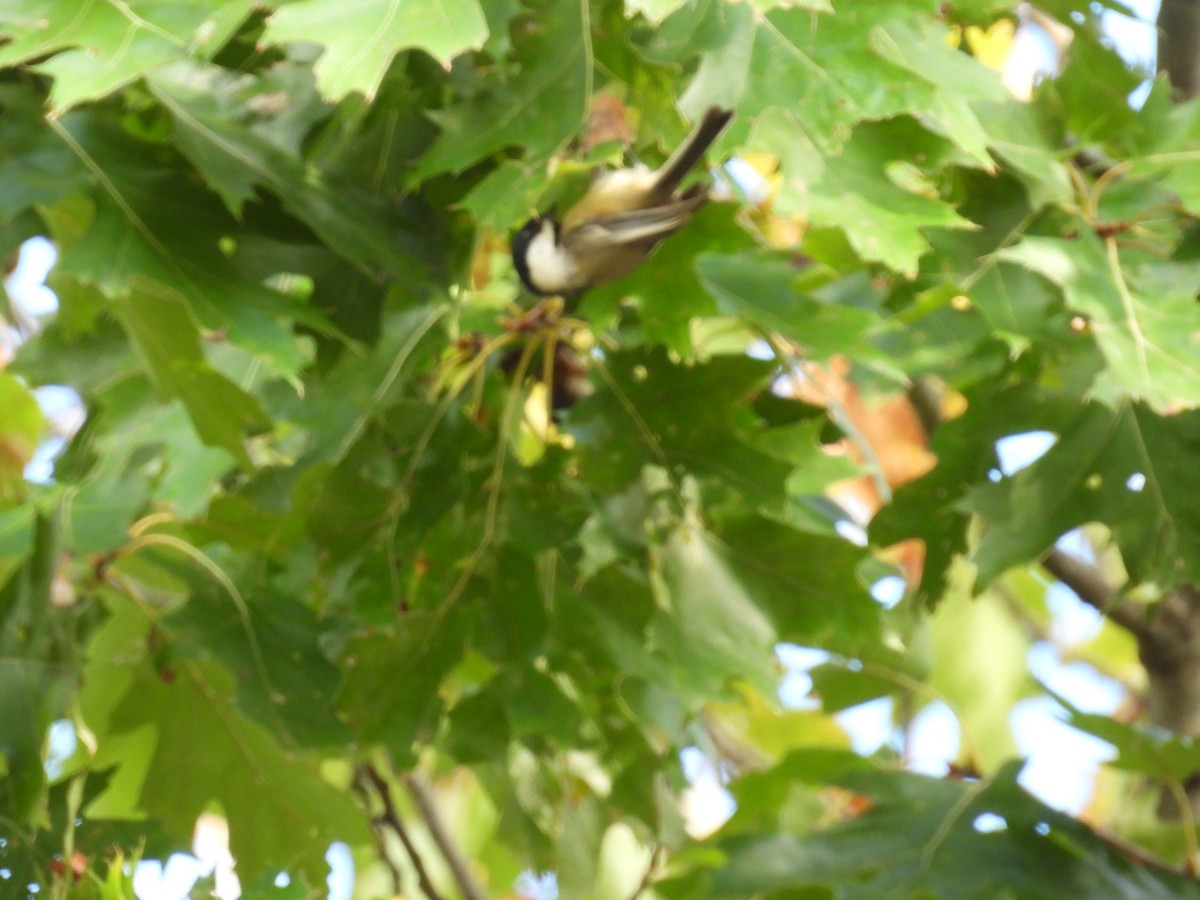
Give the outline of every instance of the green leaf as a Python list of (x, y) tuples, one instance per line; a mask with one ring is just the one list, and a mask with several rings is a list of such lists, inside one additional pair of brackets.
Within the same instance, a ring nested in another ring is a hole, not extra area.
[(651, 626), (651, 635), (685, 675), (676, 691), (715, 693), (732, 674), (743, 675), (767, 693), (774, 689), (773, 645), (781, 639), (848, 650), (868, 641), (878, 632), (878, 608), (865, 588), (844, 576), (864, 553), (841, 539), (806, 534), (763, 518), (751, 517), (730, 523), (714, 536), (690, 521), (671, 532), (663, 546), (653, 551), (655, 578), (661, 579), (660, 612)]
[[(505, 710), (514, 737), (528, 741), (554, 740), (561, 746), (571, 746), (578, 738), (579, 707), (552, 678), (537, 672), (530, 671), (507, 678)], [(493, 748), (493, 755), (499, 756), (505, 747), (502, 743)]]
[(967, 897), (1003, 893), (1017, 897), (1098, 896), (1121, 898), (1200, 896), (1200, 889), (1193, 880), (1163, 868), (1134, 863), (1085, 826), (1030, 797), (1017, 784), (1020, 763), (1010, 763), (988, 781), (973, 783), (857, 768), (843, 760), (840, 773), (830, 765), (836, 758), (797, 752), (775, 771), (752, 778), (776, 783), (781, 797), (790, 778), (821, 781), (827, 778), (864, 797), (865, 813), (810, 835), (751, 833), (721, 841), (728, 862), (712, 879), (708, 897), (745, 897), (757, 892), (824, 888), (848, 897)]
[(836, 302), (824, 302), (798, 290), (796, 283), (799, 274), (790, 260), (780, 255), (762, 256), (709, 254), (698, 258), (696, 265), (704, 286), (717, 299), (720, 312), (738, 316), (769, 333), (778, 334), (803, 346), (806, 357), (822, 361), (835, 354), (870, 356), (873, 352), (869, 342), (872, 331), (882, 327), (881, 319), (871, 311)]
[(780, 713), (772, 700), (744, 685), (740, 691), (742, 696), (735, 700), (708, 702), (704, 712), (705, 725), (724, 755), (731, 755), (727, 747), (735, 748), (735, 753), (744, 753), (758, 765), (776, 762), (787, 753), (803, 747), (830, 748), (837, 747), (846, 749), (850, 748), (850, 738), (825, 711), (791, 710)]
[(253, 4), (247, 0), (210, 0), (170, 0), (134, 8), (104, 0), (16, 0), (0, 12), (0, 30), (12, 37), (0, 50), (0, 67), (33, 62), (39, 70), (56, 79), (50, 97), (56, 114), (85, 101), (97, 99), (147, 73), (160, 64), (185, 57), (190, 43), (222, 18), (240, 19), (249, 14)]
[(603, 492), (624, 489), (647, 464), (668, 466), (674, 472), (691, 472), (757, 503), (778, 506), (784, 497), (784, 484), (789, 466), (742, 441), (735, 418), (747, 395), (761, 386), (770, 371), (771, 365), (742, 356), (715, 358), (706, 363), (689, 366), (673, 364), (662, 351), (625, 352), (609, 356), (603, 363), (609, 377), (603, 381), (608, 387), (574, 408), (566, 425), (578, 443), (580, 477)]
[(812, 691), (821, 700), (821, 708), (828, 713), (838, 712), (871, 700), (896, 694), (901, 688), (895, 680), (870, 671), (863, 671), (862, 664), (857, 661), (831, 661), (814, 667), (808, 671), (812, 684)]
[(0, 585), (4, 584), (29, 553), (33, 546), (34, 526), (37, 512), (33, 504), (26, 503), (8, 510), (0, 511)]
[(1068, 341), (1071, 334), (1067, 328), (1059, 294), (1046, 280), (1030, 270), (1008, 263), (1000, 263), (989, 268), (973, 286), (970, 297), (993, 330), (1002, 334), (1016, 349), (1027, 347), (1031, 337)]
[(1001, 257), (1022, 264), (1059, 285), (1070, 308), (1086, 316), (1109, 366), (1105, 378), (1096, 386), (1102, 395), (1116, 402), (1122, 396), (1145, 401), (1162, 412), (1200, 405), (1200, 368), (1195, 361), (1200, 342), (1200, 307), (1196, 305), (1194, 284), (1157, 265), (1144, 265), (1129, 269), (1123, 266), (1114, 240), (1103, 242), (1088, 231), (1073, 240), (1044, 237), (1026, 237), (1016, 246), (1002, 252)]
[(1050, 204), (1071, 202), (1073, 189), (1067, 168), (1062, 160), (1061, 147), (1065, 143), (1060, 124), (1034, 105), (1006, 98), (1002, 100), (976, 100), (970, 105), (986, 128), (991, 153), (1014, 166), (1016, 177), (1026, 186), (1030, 202), (1036, 207)]
[[(883, 509), (871, 524), (872, 539), (884, 545), (915, 535), (925, 540), (927, 553), (922, 591), (930, 601), (939, 598), (952, 556), (967, 551), (967, 513), (983, 515), (986, 527), (972, 559), (977, 568), (975, 588), (981, 590), (1013, 566), (1036, 561), (1066, 532), (1090, 522), (1102, 522), (1114, 532), (1127, 572), (1136, 580), (1172, 584), (1198, 576), (1192, 562), (1200, 525), (1187, 498), (1196, 486), (1187, 462), (1200, 440), (1200, 420), (1195, 412), (1163, 417), (1144, 406), (1124, 404), (1115, 410), (1095, 401), (1081, 406), (1075, 394), (1018, 388), (987, 395), (968, 394), (968, 413), (941, 428), (932, 446), (940, 464), (931, 473), (897, 491), (892, 505)], [(999, 438), (1031, 431), (1050, 431), (1058, 440), (1044, 455), (1014, 474), (1002, 478), (994, 444)]]
[(777, 639), (775, 628), (730, 564), (729, 556), (713, 537), (692, 522), (673, 531), (658, 552), (658, 573), (662, 586), (660, 602), (664, 609), (651, 625), (650, 636), (676, 663), (680, 693), (694, 699), (719, 692), (727, 680), (738, 675), (769, 691), (774, 681), (774, 662), (770, 651)]
[(268, 731), (241, 718), (226, 698), (234, 687), (232, 677), (218, 666), (190, 663), (168, 678), (138, 666), (129, 692), (113, 714), (110, 725), (115, 734), (150, 728), (152, 749), (139, 794), (142, 811), (163, 821), (177, 836), (191, 836), (196, 816), (218, 801), (229, 823), (231, 848), (243, 877), (252, 880), (265, 871), (283, 869), (305, 873), (312, 883), (322, 883), (327, 872), (324, 856), (330, 842), (337, 840), (356, 842), (366, 839), (364, 820), (351, 795), (323, 780), (309, 760), (282, 752)]
[[(51, 230), (61, 246), (61, 257), (55, 274), (98, 287), (107, 297), (122, 296), (133, 286), (153, 282), (186, 303), (198, 322), (256, 355), (272, 371), (288, 377), (306, 361), (290, 326), (295, 319), (317, 324), (321, 319), (270, 288), (241, 276), (223, 247), (243, 231), (211, 194), (201, 190), (181, 167), (162, 164), (150, 145), (131, 139), (109, 116), (78, 111), (61, 119), (57, 133), (90, 170), (104, 173), (89, 203), (61, 204), (50, 215)], [(138, 160), (153, 159), (146, 169)]]
[(240, 217), (257, 184), (278, 186), (289, 175), (293, 190), (304, 184), (299, 162), (302, 141), (316, 122), (331, 112), (316, 92), (311, 69), (289, 59), (259, 76), (236, 75), (219, 67), (180, 62), (155, 70), (146, 83), (174, 119), (180, 149), (206, 177), (234, 215)]
[(324, 95), (335, 99), (356, 90), (369, 99), (373, 98), (395, 54), (406, 48), (422, 49), (444, 64), (463, 51), (481, 46), (488, 33), (486, 20), (477, 0), (356, 0), (349, 4), (341, 0), (301, 0), (297, 2), (271, 4), (278, 7), (269, 19), (262, 39), (269, 43), (305, 41), (323, 45), (324, 50), (314, 69)]
[(558, 614), (554, 621), (554, 637), (565, 647), (600, 666), (618, 666), (622, 675), (667, 687), (674, 696), (676, 673), (660, 649), (646, 642), (645, 630), (659, 613), (655, 598), (646, 579), (621, 566), (609, 566), (588, 579), (577, 593), (570, 593), (558, 602)]
[(0, 731), (0, 750), (5, 766), (4, 788), (0, 793), (0, 807), (6, 820), (25, 826), (32, 824), (40, 809), (46, 779), (43, 764), (43, 750), (50, 723), (61, 713), (71, 685), (66, 673), (56, 666), (32, 659), (0, 657), (0, 712), (5, 726)]
[(100, 553), (115, 550), (129, 541), (128, 527), (141, 515), (151, 494), (149, 481), (143, 472), (127, 470), (122, 459), (122, 465), (110, 469), (106, 466), (82, 484), (64, 511), (64, 527), (70, 536), (72, 547), (81, 554)]
[(825, 156), (823, 168), (809, 176), (808, 194), (801, 207), (815, 223), (839, 227), (862, 259), (881, 262), (904, 274), (915, 274), (918, 259), (930, 249), (921, 231), (930, 228), (969, 228), (973, 226), (939, 196), (933, 179), (907, 161), (919, 159), (923, 168), (931, 163), (934, 174), (938, 165), (947, 162), (968, 163), (967, 157), (955, 153), (953, 146), (920, 128), (913, 119), (905, 117), (881, 123), (861, 123), (838, 153)]
[(501, 686), (492, 684), (456, 703), (449, 712), (445, 745), (446, 751), (462, 764), (471, 764), (486, 760), (495, 762), (507, 753), (511, 736), (507, 713), (507, 699)]
[(496, 87), (437, 113), (434, 117), (443, 131), (418, 165), (415, 175), (420, 180), (444, 172), (459, 172), (480, 159), (506, 147), (525, 147), (527, 157), (536, 160), (545, 158), (578, 129), (586, 109), (590, 66), (588, 24), (581, 17), (585, 7), (577, 3), (555, 3), (526, 20), (527, 27), (521, 28), (520, 57), (528, 62)]
[(329, 747), (347, 740), (347, 729), (334, 713), (332, 686), (338, 684), (340, 672), (319, 645), (325, 633), (310, 610), (272, 585), (253, 585), (249, 577), (238, 578), (249, 599), (242, 598), (243, 606), (204, 574), (204, 582), (194, 586), (185, 606), (164, 620), (163, 627), (176, 641), (171, 651), (179, 657), (220, 660), (237, 681), (237, 704), (245, 714), (273, 732), (277, 741), (285, 747)]
[(1073, 29), (1070, 55), (1066, 69), (1053, 81), (1053, 89), (1065, 107), (1065, 121), (1072, 133), (1081, 137), (1083, 142), (1112, 148), (1122, 154), (1130, 150), (1139, 136), (1139, 112), (1127, 99), (1149, 73), (1139, 71), (1116, 50), (1102, 32), (1098, 21), (1092, 19)]
[(174, 294), (153, 283), (144, 283), (139, 289), (116, 303), (116, 314), (129, 334), (151, 376), (161, 391), (182, 401), (199, 436), (205, 443), (225, 449), (246, 468), (252, 465), (243, 441), (246, 431), (264, 428), (267, 420), (257, 400), (212, 369), (202, 354), (198, 334), (184, 306)]
[(415, 744), (432, 738), (443, 704), (439, 691), (440, 682), (462, 657), (460, 625), (453, 614), (441, 618), (432, 614), (409, 612), (403, 619), (394, 634), (366, 636), (357, 639), (348, 646), (346, 656), (351, 665), (338, 699), (339, 708), (353, 729), (366, 740), (385, 742), (400, 761), (415, 760)]
[(370, 352), (348, 354), (302, 397), (288, 389), (283, 396), (274, 396), (273, 412), (311, 433), (312, 441), (309, 451), (310, 459), (342, 459), (372, 421), (387, 418), (398, 433), (395, 439), (417, 441), (428, 420), (428, 407), (399, 398), (410, 379), (430, 365), (445, 339), (438, 325), (446, 312), (445, 308), (423, 306), (389, 314), (383, 324), (383, 332)]
[(1049, 694), (1065, 708), (1069, 724), (1114, 746), (1118, 752), (1117, 758), (1106, 762), (1109, 766), (1146, 775), (1162, 781), (1171, 781), (1181, 785), (1200, 771), (1200, 748), (1192, 737), (1181, 737), (1151, 726), (1122, 723), (1108, 716), (1085, 713), (1054, 692), (1046, 689)]
[[(381, 265), (396, 274), (412, 269), (415, 261), (399, 249), (372, 199), (326, 183), (308, 168), (297, 151), (307, 125), (326, 112), (315, 100), (307, 72), (298, 70), (287, 76), (278, 71), (264, 79), (230, 75), (217, 67), (181, 63), (158, 70), (149, 80), (149, 86), (176, 121), (182, 149), (219, 192), (235, 216), (258, 184), (270, 188), (290, 211), (328, 241), (329, 245), (368, 272)], [(258, 122), (244, 122), (243, 105), (265, 109)], [(265, 111), (283, 106), (282, 114), (271, 116)]]
[(528, 216), (529, 210), (526, 198), (536, 193), (543, 183), (541, 175), (520, 162), (508, 160), (496, 167), (463, 198), (462, 205), (481, 226), (486, 226), (498, 232), (505, 232), (515, 223)]
[(652, 22), (659, 23), (679, 8), (685, 5), (684, 0), (632, 0), (628, 5), (633, 12), (640, 13)]
[[(1023, 107), (1007, 96), (994, 73), (948, 45), (943, 27), (916, 17), (906, 3), (873, 3), (840, 10), (828, 17), (797, 9), (775, 9), (763, 16), (748, 6), (710, 5), (711, 20), (700, 27), (699, 36), (707, 52), (680, 105), (692, 114), (714, 101), (738, 108), (742, 121), (755, 119), (753, 148), (780, 156), (784, 178), (780, 198), (780, 211), (804, 213), (815, 225), (832, 224), (842, 228), (859, 254), (910, 274), (928, 247), (919, 230), (934, 226), (970, 227), (936, 192), (927, 175), (915, 181), (901, 177), (915, 159), (923, 169), (931, 147), (943, 144), (932, 160), (995, 169), (990, 143), (1021, 158), (1028, 168), (1055, 174), (1041, 194), (1062, 200), (1067, 184), (1061, 167), (1049, 167), (1051, 145), (1020, 116), (999, 116), (996, 137), (990, 137), (986, 122), (1003, 103)], [(786, 99), (778, 90), (788, 84)]]
[(0, 746), (7, 782), (0, 793), (0, 804), (5, 818), (25, 827), (32, 824), (41, 807), (46, 780), (42, 754), (52, 719), (62, 714), (75, 675), (74, 662), (75, 649), (63, 633), (67, 618), (54, 607), (52, 598), (62, 539), (57, 518), (40, 517), (36, 522), (32, 550), (14, 574), (0, 589), (0, 718)]
[(1135, 580), (1172, 584), (1200, 578), (1200, 516), (1190, 498), (1200, 487), (1189, 461), (1200, 448), (1200, 412), (1163, 417), (1142, 406), (1124, 405), (1116, 411), (1095, 402), (1051, 426), (1059, 439), (1044, 456), (1012, 476), (973, 487), (966, 505), (988, 519), (988, 528), (975, 556), (979, 586), (986, 585), (1012, 565), (1039, 558), (1060, 535), (1092, 520), (1105, 523), (1114, 532), (1126, 568)]
[(719, 536), (729, 555), (730, 564), (744, 587), (777, 626), (780, 639), (850, 653), (877, 637), (879, 633), (879, 607), (855, 572), (869, 558), (865, 550), (838, 536), (805, 532), (762, 516), (748, 516), (732, 520), (721, 528)]
[(48, 127), (43, 116), (44, 97), (25, 85), (7, 84), (0, 87), (0, 137), (5, 147), (5, 154), (0, 159), (0, 176), (9, 187), (0, 198), (0, 221), (10, 220), (23, 210), (35, 204), (50, 204), (84, 184), (84, 171), (77, 160)]
[[(1020, 623), (995, 595), (972, 598), (967, 589), (953, 592), (929, 626), (933, 660), (932, 670), (927, 680), (933, 694), (956, 710), (962, 732), (969, 737), (961, 740), (958, 758), (970, 760), (988, 773), (995, 770), (1019, 752), (1009, 721), (1014, 705), (1029, 692), (1029, 674), (1026, 660), (1032, 643)], [(970, 571), (955, 571), (956, 582), (964, 587), (970, 582)]]

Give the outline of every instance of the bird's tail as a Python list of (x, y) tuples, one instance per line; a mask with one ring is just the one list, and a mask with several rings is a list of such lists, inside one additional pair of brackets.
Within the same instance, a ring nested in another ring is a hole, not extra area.
[(680, 183), (702, 158), (709, 147), (724, 129), (733, 116), (734, 111), (711, 105), (689, 136), (658, 171), (655, 193), (664, 200), (672, 195)]

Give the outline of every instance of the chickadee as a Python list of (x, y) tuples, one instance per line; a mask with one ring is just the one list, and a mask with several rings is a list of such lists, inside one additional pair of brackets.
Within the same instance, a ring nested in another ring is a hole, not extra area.
[(658, 171), (642, 165), (601, 175), (581, 199), (559, 221), (553, 213), (533, 216), (512, 240), (512, 259), (522, 282), (538, 295), (573, 295), (599, 284), (615, 281), (636, 269), (662, 240), (679, 230), (708, 199), (708, 187), (700, 183), (677, 195), (676, 189), (732, 118), (733, 111), (711, 106), (694, 130)]

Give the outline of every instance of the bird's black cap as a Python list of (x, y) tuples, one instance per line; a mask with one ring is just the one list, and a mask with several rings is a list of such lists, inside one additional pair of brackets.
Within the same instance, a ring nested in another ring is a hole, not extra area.
[(539, 216), (534, 216), (527, 221), (512, 239), (511, 244), (511, 254), (514, 267), (522, 282), (531, 292), (541, 295), (545, 293), (533, 283), (528, 264), (528, 250), (531, 242), (541, 230), (543, 219)]

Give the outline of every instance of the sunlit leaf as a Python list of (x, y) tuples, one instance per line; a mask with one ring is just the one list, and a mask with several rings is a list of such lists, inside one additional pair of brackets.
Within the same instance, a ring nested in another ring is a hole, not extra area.
[(0, 13), (0, 28), (14, 39), (0, 47), (0, 67), (35, 61), (40, 69), (54, 77), (53, 104), (58, 112), (85, 101), (95, 99), (129, 83), (157, 65), (186, 57), (189, 44), (222, 17), (242, 18), (249, 14), (252, 4), (247, 0), (224, 0), (216, 5), (208, 0), (169, 0), (163, 3), (129, 5), (101, 0), (16, 0)]
[(324, 51), (315, 69), (323, 94), (336, 99), (351, 91), (358, 91), (371, 99), (395, 54), (405, 48), (421, 48), (444, 63), (467, 48), (479, 46), (487, 34), (484, 16), (476, 0), (436, 0), (432, 3), (413, 0), (357, 0), (349, 4), (341, 0), (302, 0), (298, 2), (272, 4), (279, 6), (269, 19), (264, 39), (270, 42), (310, 41), (324, 45)]
[(43, 417), (35, 399), (21, 382), (10, 375), (0, 372), (0, 407), (5, 411), (0, 423), (0, 501), (12, 500), (21, 494), (25, 467), (32, 457), (43, 429)]
[(1194, 363), (1200, 342), (1200, 309), (1195, 300), (1194, 284), (1156, 266), (1143, 266), (1129, 270), (1123, 269), (1117, 245), (1085, 233), (1074, 239), (1028, 237), (1002, 255), (1047, 277), (1062, 288), (1069, 307), (1085, 316), (1110, 367), (1098, 389), (1103, 396), (1123, 395), (1146, 401), (1159, 410), (1171, 411), (1200, 404), (1200, 368)]

